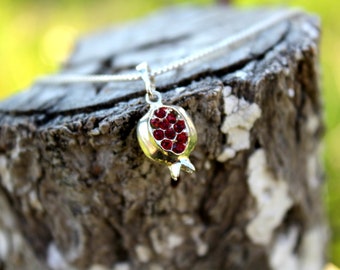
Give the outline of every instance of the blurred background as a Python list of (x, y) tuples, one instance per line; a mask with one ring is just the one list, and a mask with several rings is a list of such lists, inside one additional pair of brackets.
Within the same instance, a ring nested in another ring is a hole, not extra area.
[[(180, 1), (150, 0), (146, 1), (134, 0), (104, 0), (100, 1), (86, 0), (63, 0), (55, 1), (33, 0), (0, 0), (0, 100), (28, 86), (38, 75), (56, 71), (62, 62), (72, 50), (73, 43), (80, 35), (108, 25), (120, 23), (140, 17), (152, 11), (168, 5), (186, 2), (203, 5), (210, 4), (217, 1), (205, 0)], [(322, 85), (325, 108), (325, 117), (327, 128), (325, 139), (325, 164), (327, 179), (324, 195), (332, 231), (329, 261), (335, 264), (330, 269), (337, 269), (335, 265), (340, 266), (340, 208), (340, 149), (340, 39), (340, 22), (339, 18), (340, 1), (328, 0), (319, 1), (315, 0), (231, 0), (231, 5), (246, 7), (271, 4), (298, 6), (317, 14), (321, 17), (323, 34), (321, 48), (322, 78)]]

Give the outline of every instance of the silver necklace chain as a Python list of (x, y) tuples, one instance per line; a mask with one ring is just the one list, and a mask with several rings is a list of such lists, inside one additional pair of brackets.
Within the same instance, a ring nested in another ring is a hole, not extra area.
[[(264, 21), (257, 23), (250, 27), (213, 45), (198, 51), (188, 56), (170, 63), (161, 67), (150, 71), (149, 75), (152, 78), (177, 69), (187, 65), (190, 63), (205, 59), (219, 56), (224, 52), (251, 39), (266, 29), (273, 27), (281, 22), (292, 19), (304, 13), (298, 9), (292, 9), (290, 10), (286, 10), (273, 15)], [(105, 83), (119, 81), (135, 81), (143, 79), (142, 73), (133, 72), (135, 73), (123, 74), (119, 74), (81, 75), (72, 74), (68, 75), (66, 74), (60, 75), (51, 75), (39, 77), (36, 81), (36, 83), (49, 84), (78, 83)]]

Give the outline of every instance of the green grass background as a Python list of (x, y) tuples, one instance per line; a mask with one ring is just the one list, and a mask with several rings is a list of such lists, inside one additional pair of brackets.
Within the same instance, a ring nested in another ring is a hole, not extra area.
[[(149, 12), (170, 4), (174, 4), (186, 1), (118, 0), (109, 1), (77, 0), (70, 1), (64, 0), (54, 1), (32, 0), (2, 0), (0, 5), (0, 100), (28, 86), (39, 74), (52, 72), (57, 70), (72, 48), (73, 41), (82, 34), (109, 25), (119, 23), (143, 16)], [(330, 261), (340, 266), (340, 212), (337, 208), (340, 204), (340, 141), (340, 108), (339, 104), (340, 98), (340, 22), (339, 18), (340, 0), (292, 0), (288, 1), (278, 0), (234, 0), (233, 5), (245, 7), (272, 4), (296, 6), (302, 7), (308, 11), (318, 14), (322, 20), (322, 36), (321, 53), (323, 94), (325, 107), (325, 117), (327, 128), (325, 139), (325, 165), (327, 176), (327, 183), (325, 187), (325, 200), (332, 230), (330, 254)], [(213, 1), (203, 0), (201, 1), (188, 1), (197, 4), (209, 4)]]

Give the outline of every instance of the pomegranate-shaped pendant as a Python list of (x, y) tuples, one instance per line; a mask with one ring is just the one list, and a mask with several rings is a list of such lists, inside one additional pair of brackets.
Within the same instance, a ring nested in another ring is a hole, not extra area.
[(176, 106), (166, 106), (159, 101), (155, 103), (150, 103), (151, 107), (149, 111), (139, 121), (137, 129), (138, 140), (141, 147), (146, 156), (153, 160), (164, 164), (168, 166), (173, 180), (177, 180), (181, 170), (191, 173), (196, 169), (189, 159), (189, 155), (196, 145), (197, 139), (197, 135), (196, 130), (192, 121), (183, 108)]
[(140, 120), (137, 127), (137, 135), (139, 143), (145, 155), (152, 160), (162, 163), (168, 166), (172, 179), (177, 182), (181, 170), (191, 173), (195, 171), (195, 166), (189, 161), (189, 155), (196, 145), (197, 139), (197, 135), (196, 130), (192, 121), (183, 108), (176, 106), (171, 106), (163, 105), (161, 99), (161, 94), (155, 88), (154, 76), (151, 71), (147, 63), (143, 62), (135, 68), (139, 71), (145, 84), (146, 96), (146, 102), (151, 105), (149, 110)]

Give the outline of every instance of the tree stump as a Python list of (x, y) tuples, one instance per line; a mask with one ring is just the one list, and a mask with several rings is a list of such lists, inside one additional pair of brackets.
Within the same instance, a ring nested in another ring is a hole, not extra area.
[[(144, 99), (143, 81), (100, 84), (32, 85), (28, 90), (0, 103), (0, 178), (0, 259), (1, 269), (112, 269), (117, 270), (206, 269), (290, 269), (321, 270), (324, 260), (327, 234), (321, 196), (323, 173), (319, 160), (320, 142), (323, 130), (318, 74), (319, 23), (317, 18), (305, 14), (266, 30), (218, 58), (192, 64), (157, 77), (157, 88), (163, 95), (164, 103), (183, 106), (192, 117), (198, 132), (198, 145), (190, 157), (197, 170), (194, 175), (184, 174), (177, 188), (171, 187), (168, 169), (149, 160), (143, 155), (136, 138), (136, 124), (149, 108)], [(61, 71), (65, 74), (107, 74), (132, 71), (141, 61), (146, 61), (154, 68), (178, 59), (210, 45), (278, 12), (274, 9), (241, 10), (224, 7), (177, 7), (158, 12), (143, 20), (120, 27), (101, 31), (82, 38)]]

